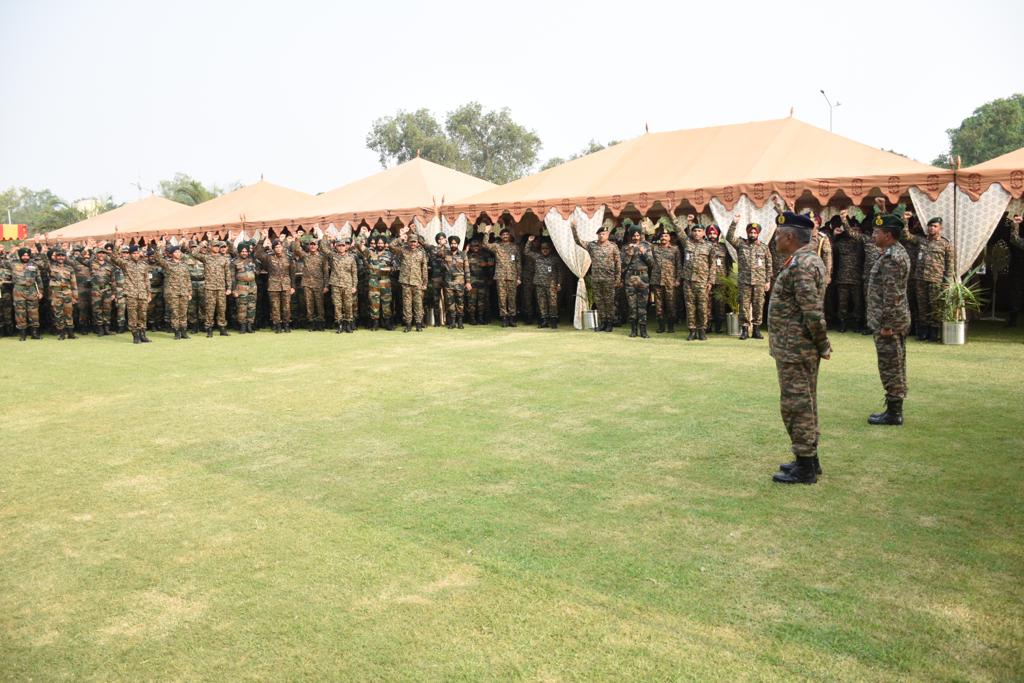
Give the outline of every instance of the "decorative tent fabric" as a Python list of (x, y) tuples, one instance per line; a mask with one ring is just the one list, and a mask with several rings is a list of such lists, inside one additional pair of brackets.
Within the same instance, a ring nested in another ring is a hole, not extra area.
[(977, 201), (986, 190), (994, 184), (999, 184), (1013, 199), (1020, 199), (1024, 194), (1024, 147), (979, 164), (962, 169), (957, 174), (957, 185), (969, 195), (971, 199)]
[[(943, 217), (943, 235), (953, 243), (955, 250), (957, 275), (962, 275), (970, 268), (984, 248), (1009, 202), (1011, 196), (1000, 184), (993, 184), (979, 196), (978, 201), (972, 201), (966, 192), (953, 185), (949, 186), (934, 200), (915, 188), (911, 188), (910, 195), (917, 214), (924, 222), (935, 216)], [(956, 196), (956, 209), (954, 213), (954, 192)]]
[(162, 197), (153, 195), (121, 206), (76, 223), (49, 232), (42, 236), (45, 240), (75, 240), (89, 238), (108, 238), (117, 234), (131, 233), (134, 226), (175, 214), (190, 207)]
[(575, 222), (577, 233), (582, 242), (597, 240), (597, 230), (604, 220), (605, 208), (602, 204), (591, 216), (577, 206), (568, 218), (563, 218), (557, 210), (551, 209), (544, 218), (549, 235), (557, 253), (569, 269), (578, 279), (574, 308), (573, 324), (576, 329), (583, 329), (582, 316), (588, 302), (585, 275), (589, 270), (591, 263), (589, 252), (577, 244), (573, 235), (571, 222)]

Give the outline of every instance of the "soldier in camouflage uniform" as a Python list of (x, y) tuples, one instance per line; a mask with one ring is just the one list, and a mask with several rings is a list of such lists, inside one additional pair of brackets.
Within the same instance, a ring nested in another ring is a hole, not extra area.
[(1, 243), (0, 246), (0, 335), (7, 336), (13, 334), (14, 327), (13, 294), (13, 287), (9, 257)]
[[(622, 287), (623, 274), (621, 256), (618, 246), (609, 240), (609, 229), (605, 224), (597, 229), (597, 241), (582, 242), (578, 234), (574, 221), (571, 225), (575, 242), (586, 250), (592, 259), (589, 271), (589, 284), (600, 319), (599, 331), (610, 332), (614, 329), (615, 315), (615, 300), (616, 288)], [(524, 260), (524, 266), (528, 263), (533, 266), (531, 261)], [(532, 235), (527, 242), (532, 242)]]
[(254, 333), (254, 328), (256, 317), (258, 264), (252, 257), (253, 246), (251, 242), (243, 241), (237, 246), (237, 254), (230, 264), (232, 280), (231, 285), (231, 292), (236, 304), (236, 314), (240, 333)]
[[(255, 256), (262, 264), (268, 273), (268, 282), (267, 289), (270, 297), (271, 321), (275, 333), (290, 333), (291, 309), (291, 296), (295, 290), (293, 284), (294, 269), (293, 262), (285, 250), (285, 245), (280, 239), (268, 240), (256, 247)], [(265, 248), (268, 244), (273, 251), (267, 255)]]
[(320, 249), (319, 243), (314, 240), (307, 243), (305, 252), (300, 242), (296, 240), (293, 244), (293, 252), (297, 266), (301, 261), (302, 269), (302, 289), (305, 308), (311, 331), (324, 331), (325, 327), (324, 296), (326, 289), (326, 284), (328, 265), (327, 261)]
[(466, 293), (472, 291), (471, 275), (468, 257), (460, 248), (460, 240), (458, 236), (454, 235), (448, 238), (449, 248), (444, 254), (444, 275), (446, 296), (448, 304), (448, 314), (447, 325), (448, 329), (464, 329), (464, 310)]
[(12, 279), (15, 324), (21, 341), (25, 341), (30, 328), (33, 339), (39, 339), (39, 303), (43, 296), (43, 285), (39, 267), (32, 259), (32, 250), (26, 247), (20, 247), (17, 251), (18, 259), (9, 266)]
[(812, 240), (813, 222), (807, 217), (786, 211), (777, 218), (779, 226), (776, 231), (777, 249), (786, 259), (774, 285), (769, 308), (770, 354), (775, 360), (780, 388), (780, 412), (790, 438), (795, 461), (782, 465), (772, 479), (779, 483), (815, 483), (820, 472), (817, 449), (820, 434), (818, 426), (817, 383), (820, 360), (830, 358), (831, 354), (823, 308), (826, 283), (825, 265), (817, 255)]
[(404, 332), (410, 332), (414, 324), (417, 332), (423, 331), (423, 296), (429, 279), (426, 253), (417, 234), (407, 226), (400, 229), (399, 238), (391, 240), (390, 247), (392, 251), (401, 254), (401, 261), (399, 269), (399, 282), (402, 288), (402, 300), (404, 327)]
[(146, 335), (147, 315), (148, 304), (151, 296), (150, 289), (150, 279), (151, 269), (149, 263), (142, 259), (142, 251), (138, 244), (129, 245), (129, 260), (114, 256), (114, 262), (125, 274), (125, 291), (128, 308), (128, 324), (133, 336), (133, 344), (146, 343), (150, 341)]
[(337, 333), (353, 333), (355, 328), (356, 308), (355, 304), (358, 284), (358, 267), (356, 255), (352, 252), (350, 241), (337, 240), (334, 245), (334, 251), (329, 255), (328, 264), (328, 279), (334, 311), (334, 320), (337, 327)]
[(205, 326), (208, 339), (213, 336), (213, 327), (215, 321), (219, 329), (220, 336), (229, 336), (227, 330), (226, 307), (226, 296), (231, 293), (231, 284), (230, 261), (226, 253), (227, 247), (225, 242), (217, 240), (210, 245), (208, 253), (201, 248), (193, 250), (192, 256), (204, 264), (204, 296)]
[(907, 393), (906, 360), (906, 336), (910, 329), (910, 314), (906, 293), (910, 265), (909, 258), (899, 241), (905, 223), (896, 215), (875, 217), (874, 238), (881, 255), (873, 267), (869, 282), (867, 305), (868, 327), (873, 330), (880, 377), (885, 393), (886, 408), (884, 412), (870, 415), (868, 422), (873, 425), (903, 425), (903, 402)]
[(114, 267), (107, 261), (108, 255), (106, 251), (98, 248), (89, 262), (91, 277), (91, 288), (93, 320), (97, 336), (105, 336), (110, 334), (109, 330), (112, 308), (115, 298), (113, 289), (114, 275)]
[(739, 274), (738, 281), (738, 302), (740, 310), (741, 340), (748, 338), (748, 330), (753, 339), (762, 339), (760, 330), (766, 292), (769, 292), (771, 282), (769, 278), (773, 270), (773, 258), (769, 247), (759, 240), (761, 226), (757, 223), (749, 223), (746, 228), (747, 239), (740, 239), (736, 234), (739, 217), (737, 213), (728, 230), (726, 239), (736, 250)]
[(74, 326), (74, 308), (78, 295), (76, 270), (66, 262), (66, 253), (61, 249), (55, 249), (51, 257), (53, 262), (50, 268), (49, 293), (55, 328), (59, 341), (66, 338), (75, 339)]
[[(864, 225), (859, 225), (849, 219), (845, 209), (840, 212), (840, 217), (844, 230), (848, 232), (851, 238), (860, 243), (862, 258), (861, 280), (862, 286), (862, 301), (867, 302), (867, 290), (871, 272), (881, 253), (875, 243), (869, 220), (865, 218)], [(872, 333), (871, 328), (866, 324), (866, 314), (861, 320), (861, 333), (867, 335)]]
[(715, 278), (710, 297), (710, 312), (711, 324), (708, 331), (712, 329), (717, 333), (722, 333), (726, 315), (726, 303), (724, 293), (724, 278), (729, 277), (731, 273), (732, 259), (724, 242), (720, 240), (721, 234), (718, 226), (713, 224), (706, 229), (706, 239), (712, 245), (715, 267)]
[(684, 240), (683, 253), (683, 264), (681, 277), (686, 304), (687, 322), (689, 331), (688, 340), (706, 340), (705, 332), (708, 322), (708, 301), (716, 272), (715, 251), (710, 243), (705, 240), (704, 228), (698, 224), (692, 224), (689, 229), (689, 236)]
[(466, 314), (471, 325), (484, 324), (488, 302), (487, 296), (488, 292), (487, 258), (481, 247), (481, 240), (479, 236), (475, 236), (470, 242), (467, 257), (469, 264), (472, 288), (467, 290), (466, 299)]
[[(116, 329), (117, 333), (123, 333), (127, 325), (127, 296), (125, 290), (125, 275), (120, 267), (115, 268), (114, 290), (116, 299), (116, 314), (117, 324)], [(124, 246), (119, 249), (122, 258), (127, 256), (128, 252), (128, 247)]]
[(657, 332), (662, 333), (666, 331), (666, 318), (669, 332), (673, 334), (675, 330), (676, 292), (676, 287), (681, 285), (682, 265), (682, 260), (679, 248), (671, 244), (671, 234), (666, 231), (661, 234), (660, 238), (652, 247), (652, 255), (654, 259), (654, 265), (652, 269), (651, 286), (653, 290), (656, 313), (658, 320), (658, 327)]
[[(189, 304), (193, 296), (192, 269), (179, 245), (167, 245), (161, 240), (154, 254), (154, 260), (162, 270), (164, 281), (164, 300), (170, 316), (170, 325), (175, 334), (175, 340), (189, 339), (187, 326)], [(165, 247), (169, 257), (164, 257)]]
[(538, 328), (558, 329), (558, 293), (561, 288), (561, 259), (554, 251), (550, 240), (544, 239), (541, 243), (540, 253), (535, 259), (535, 267), (534, 282), (538, 306), (539, 320)]
[(848, 328), (848, 321), (853, 320), (855, 324), (861, 319), (863, 307), (862, 293), (863, 251), (862, 241), (848, 232), (848, 221), (844, 222), (842, 216), (838, 215), (832, 218), (833, 230), (833, 249), (834, 265), (833, 282), (837, 289), (837, 301), (838, 332), (845, 333)]
[(371, 249), (367, 249), (363, 242), (359, 242), (358, 246), (366, 264), (366, 276), (368, 287), (368, 297), (370, 324), (370, 330), (374, 331), (381, 327), (393, 330), (391, 275), (395, 262), (394, 255), (386, 247), (384, 237), (371, 235)]
[[(205, 267), (203, 262), (193, 257), (188, 249), (183, 247), (179, 250), (182, 254), (182, 261), (188, 266), (191, 284), (191, 297), (188, 301), (187, 322), (194, 332), (198, 334), (205, 318), (205, 313), (203, 309), (203, 299), (205, 292)], [(185, 333), (182, 338), (189, 338)]]
[[(427, 304), (433, 315), (435, 327), (440, 326), (446, 314), (444, 300), (446, 267), (445, 262), (445, 256), (449, 250), (448, 241), (443, 232), (437, 232), (435, 236), (435, 246), (427, 247), (428, 255), (428, 264), (429, 284), (427, 292)], [(452, 328), (449, 320), (448, 328)]]
[[(495, 243), (483, 242), (483, 247), (494, 254), (495, 266), (494, 278), (497, 286), (499, 315), (502, 319), (502, 327), (516, 327), (517, 288), (521, 283), (521, 264), (522, 258), (515, 237), (510, 228), (504, 226), (499, 233), (499, 242)], [(493, 231), (493, 226), (487, 224), (483, 230), (489, 234)]]
[(147, 322), (156, 330), (160, 329), (167, 316), (167, 308), (164, 293), (165, 278), (163, 269), (157, 263), (155, 257), (155, 250), (147, 249), (146, 258), (150, 265), (150, 273), (148, 286), (149, 292), (149, 297), (147, 305)]
[(624, 285), (629, 318), (631, 325), (630, 337), (648, 338), (647, 329), (647, 311), (650, 294), (651, 271), (656, 266), (651, 247), (643, 238), (640, 228), (631, 225), (626, 234), (626, 243), (622, 250), (621, 256)]
[(918, 309), (918, 340), (939, 342), (942, 320), (942, 308), (941, 299), (943, 285), (956, 278), (955, 254), (953, 245), (941, 235), (943, 224), (942, 217), (935, 217), (928, 220), (925, 237), (910, 233), (908, 226), (903, 225), (903, 243), (915, 244), (918, 249), (915, 275), (917, 279), (915, 284)]
[(91, 271), (85, 254), (86, 250), (81, 246), (75, 246), (71, 251), (70, 265), (75, 269), (78, 288), (76, 309), (75, 314), (77, 331), (84, 335), (88, 334), (92, 325)]

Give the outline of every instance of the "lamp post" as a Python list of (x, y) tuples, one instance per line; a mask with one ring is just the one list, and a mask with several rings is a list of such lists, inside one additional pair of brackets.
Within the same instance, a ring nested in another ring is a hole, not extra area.
[(841, 106), (841, 102), (837, 101), (834, 106), (827, 96), (824, 90), (822, 89), (818, 92), (820, 92), (824, 98), (829, 108), (829, 131), (832, 132), (833, 128), (833, 109)]

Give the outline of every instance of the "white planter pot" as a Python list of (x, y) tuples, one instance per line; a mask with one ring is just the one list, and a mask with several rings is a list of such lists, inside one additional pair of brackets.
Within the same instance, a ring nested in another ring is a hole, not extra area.
[(434, 310), (430, 307), (425, 313), (424, 320), (425, 326), (429, 328), (430, 327), (434, 326)]
[(966, 334), (966, 326), (965, 322), (943, 322), (943, 335), (942, 340), (943, 344), (952, 345), (961, 345), (965, 344)]
[(599, 326), (599, 316), (597, 310), (585, 310), (582, 314), (583, 328), (586, 330), (596, 331)]
[(726, 323), (727, 335), (737, 337), (740, 335), (740, 326), (737, 313), (729, 312), (726, 315)]

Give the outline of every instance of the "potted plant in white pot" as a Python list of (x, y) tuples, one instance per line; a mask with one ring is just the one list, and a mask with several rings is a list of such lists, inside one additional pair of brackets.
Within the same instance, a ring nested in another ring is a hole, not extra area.
[(941, 300), (943, 308), (944, 319), (942, 343), (950, 345), (963, 345), (966, 340), (966, 323), (968, 311), (980, 312), (985, 303), (984, 290), (980, 285), (979, 272), (983, 265), (979, 265), (971, 270), (961, 279), (948, 282), (942, 290)]
[(725, 304), (729, 309), (726, 315), (726, 329), (728, 335), (738, 337), (740, 333), (740, 328), (738, 316), (738, 287), (737, 272), (735, 263), (730, 274), (716, 281), (716, 285), (713, 289), (713, 295), (715, 299)]

